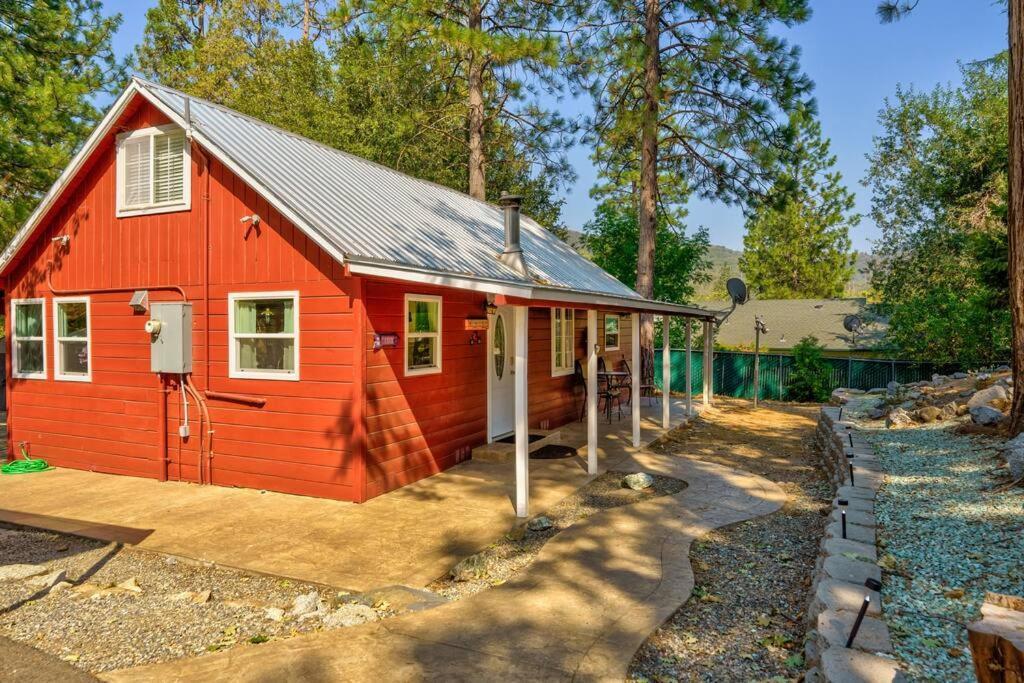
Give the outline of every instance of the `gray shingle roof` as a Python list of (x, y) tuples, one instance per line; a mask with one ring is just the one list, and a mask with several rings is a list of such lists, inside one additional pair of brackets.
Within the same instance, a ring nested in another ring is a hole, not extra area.
[[(214, 142), (220, 151), (264, 186), (348, 260), (375, 262), (523, 284), (519, 274), (495, 258), (504, 249), (503, 209), (445, 187), (418, 179), (283, 130), (221, 106), (190, 97), (190, 118), (195, 131)], [(522, 246), (533, 283), (640, 300), (641, 296), (583, 257), (533, 220), (522, 217)], [(186, 94), (137, 78), (138, 87), (183, 119)]]
[[(758, 314), (763, 317), (769, 332), (761, 338), (762, 348), (790, 349), (806, 335), (814, 335), (829, 351), (867, 350), (877, 347), (884, 338), (887, 327), (887, 321), (872, 314), (863, 298), (841, 299), (753, 300), (741, 306), (719, 327), (716, 342), (724, 347), (740, 347), (752, 349), (755, 341), (754, 319)], [(854, 347), (852, 335), (843, 328), (843, 319), (850, 314), (858, 314), (866, 324), (858, 333)], [(713, 310), (724, 310), (730, 306), (726, 301), (702, 303), (697, 305)]]

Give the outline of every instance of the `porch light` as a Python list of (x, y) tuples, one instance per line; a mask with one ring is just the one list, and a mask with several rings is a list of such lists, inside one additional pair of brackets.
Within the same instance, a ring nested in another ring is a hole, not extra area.
[(489, 301), (484, 304), (485, 315), (497, 315), (498, 307), (492, 302)]

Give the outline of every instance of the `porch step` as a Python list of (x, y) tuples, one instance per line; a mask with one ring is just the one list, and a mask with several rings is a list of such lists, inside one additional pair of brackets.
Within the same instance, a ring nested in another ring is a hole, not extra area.
[[(514, 461), (515, 453), (515, 444), (495, 441), (489, 444), (484, 444), (473, 449), (471, 456), (474, 460), (485, 462), (510, 463)], [(531, 436), (541, 435), (529, 444), (528, 452), (533, 452), (545, 446), (553, 444), (559, 444), (561, 439), (561, 430), (530, 430)]]

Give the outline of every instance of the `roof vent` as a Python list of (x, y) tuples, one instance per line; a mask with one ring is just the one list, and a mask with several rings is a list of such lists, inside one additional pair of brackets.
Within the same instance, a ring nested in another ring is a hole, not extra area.
[(520, 240), (520, 210), (522, 197), (518, 195), (511, 195), (503, 192), (499, 200), (499, 204), (504, 210), (504, 223), (505, 249), (497, 258), (524, 277), (529, 277), (529, 272), (522, 251)]

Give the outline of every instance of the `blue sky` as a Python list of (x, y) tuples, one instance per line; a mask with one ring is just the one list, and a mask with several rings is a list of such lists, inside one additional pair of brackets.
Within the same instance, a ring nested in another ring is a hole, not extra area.
[[(898, 83), (929, 90), (934, 85), (958, 80), (958, 62), (984, 59), (1006, 47), (1006, 19), (1002, 5), (991, 0), (925, 0), (910, 17), (894, 25), (881, 25), (874, 14), (876, 0), (810, 0), (814, 16), (806, 23), (784, 33), (788, 39), (802, 48), (802, 67), (815, 83), (815, 93), (824, 134), (830, 138), (846, 183), (857, 194), (857, 209), (866, 217), (851, 236), (856, 250), (869, 250), (879, 233), (868, 217), (870, 194), (860, 183), (867, 167), (865, 156), (872, 148), (872, 137), (878, 132), (877, 113), (886, 97), (892, 95)], [(742, 249), (743, 219), (738, 209), (713, 202), (695, 202), (690, 206), (689, 226), (707, 226), (713, 243)], [(566, 193), (565, 220), (570, 227), (578, 229), (590, 218), (594, 204), (588, 194), (596, 176), (589, 158), (589, 149), (578, 145), (569, 156), (579, 178)], [(146, 11), (156, 0), (106, 0), (107, 13), (121, 12), (124, 21), (115, 39), (115, 50), (125, 56), (142, 38)], [(567, 116), (588, 112), (589, 101), (568, 99), (558, 104)]]

